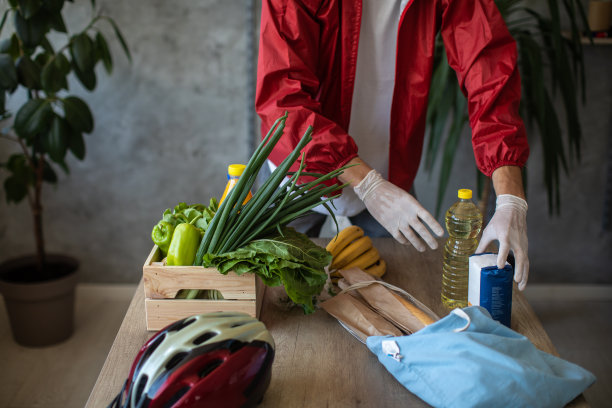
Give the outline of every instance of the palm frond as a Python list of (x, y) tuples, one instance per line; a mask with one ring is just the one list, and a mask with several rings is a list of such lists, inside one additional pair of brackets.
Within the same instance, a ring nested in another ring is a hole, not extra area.
[(441, 167), (438, 185), (438, 191), (435, 214), (439, 216), (444, 195), (447, 188), (450, 177), (456, 151), (464, 127), (468, 119), (466, 112), (467, 108), (467, 102), (464, 96), (461, 92), (455, 92), (455, 96), (452, 106), (452, 120), (449, 132), (445, 142)]
[[(583, 103), (586, 101), (584, 59), (581, 39), (588, 26), (585, 12), (580, 0), (547, 0), (549, 15), (545, 16), (525, 6), (523, 0), (496, 0), (496, 4), (517, 43), (522, 84), (521, 113), (529, 126), (537, 129), (543, 152), (543, 176), (547, 191), (549, 214), (560, 213), (560, 172), (568, 173), (574, 159), (580, 162), (582, 133), (578, 112), (580, 95)], [(453, 161), (453, 155), (461, 130), (467, 124), (466, 104), (453, 72), (448, 66), (442, 43), (436, 46), (435, 66), (432, 81), (427, 115), (428, 139), (425, 155), (425, 170), (432, 171), (438, 158), (443, 157), (439, 181), (436, 208), (437, 215), (447, 186)], [(559, 115), (555, 103), (558, 92), (565, 119), (565, 130), (561, 128)], [(566, 15), (570, 25), (568, 33), (563, 32), (561, 26), (562, 14)], [(479, 176), (477, 184), (480, 196), (484, 179)], [(566, 143), (569, 150), (569, 166), (566, 152)], [(530, 131), (530, 144), (534, 140)]]

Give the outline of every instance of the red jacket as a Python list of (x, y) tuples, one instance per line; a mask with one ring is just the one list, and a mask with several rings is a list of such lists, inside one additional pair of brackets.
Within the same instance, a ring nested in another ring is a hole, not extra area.
[[(401, 16), (398, 30), (395, 85), (391, 110), (389, 180), (408, 191), (411, 187), (419, 166), (424, 138), (427, 105), (432, 69), (436, 33), (441, 32), (450, 66), (456, 71), (461, 90), (467, 97), (474, 152), (478, 168), (489, 177), (497, 167), (505, 165), (524, 166), (529, 153), (523, 122), (519, 116), (520, 86), (516, 46), (493, 0), (410, 0)], [(269, 157), (277, 166), (292, 150), (308, 126), (314, 126), (313, 139), (305, 148), (308, 171), (325, 173), (342, 166), (358, 155), (357, 146), (348, 133), (358, 48), (361, 14), (361, 0), (264, 0), (262, 8), (255, 108), (261, 118), (262, 134), (266, 133), (276, 119), (289, 111), (285, 134)]]

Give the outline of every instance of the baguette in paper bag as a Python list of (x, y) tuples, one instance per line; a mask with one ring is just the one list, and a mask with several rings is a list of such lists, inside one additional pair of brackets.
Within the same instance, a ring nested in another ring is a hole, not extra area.
[[(385, 286), (391, 286), (382, 281), (378, 281), (372, 282), (374, 278), (359, 268), (351, 268), (349, 269), (340, 271), (344, 279), (350, 286), (362, 284), (366, 284), (366, 286), (358, 287), (356, 290), (370, 306), (378, 313), (406, 333), (413, 333), (421, 329), (427, 325), (439, 320), (439, 317), (420, 302), (408, 294), (404, 292), (404, 297)], [(396, 288), (398, 291), (402, 289)]]
[(398, 336), (402, 335), (401, 331), (371, 309), (361, 301), (349, 294), (342, 293), (322, 303), (321, 307), (334, 317), (350, 332), (364, 344), (368, 336), (383, 336), (385, 335)]

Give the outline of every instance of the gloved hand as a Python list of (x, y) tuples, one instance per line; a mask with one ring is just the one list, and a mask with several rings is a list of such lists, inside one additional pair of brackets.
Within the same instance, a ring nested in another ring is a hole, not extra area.
[(426, 224), (437, 236), (443, 236), (444, 230), (431, 214), (410, 194), (386, 180), (375, 170), (371, 170), (366, 176), (354, 189), (358, 197), (363, 201), (371, 215), (399, 242), (403, 244), (411, 243), (418, 251), (423, 252), (426, 248), (422, 241), (423, 239), (433, 250), (438, 247), (437, 241), (426, 227)]
[(499, 250), (497, 260), (497, 267), (502, 269), (505, 264), (510, 249), (513, 250), (515, 258), (514, 279), (519, 285), (519, 289), (523, 290), (526, 286), (529, 270), (528, 249), (527, 226), (526, 216), (528, 207), (526, 201), (516, 196), (508, 194), (502, 194), (497, 197), (495, 213), (485, 229), (478, 247), (476, 251), (478, 253), (485, 251), (487, 246), (495, 240), (499, 240)]

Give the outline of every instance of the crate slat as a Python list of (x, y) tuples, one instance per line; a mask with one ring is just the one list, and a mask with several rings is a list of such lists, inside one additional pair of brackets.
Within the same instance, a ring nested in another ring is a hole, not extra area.
[[(166, 266), (161, 262), (159, 248), (154, 245), (143, 266), (143, 276), (147, 330), (158, 330), (177, 320), (196, 314), (218, 311), (243, 312), (255, 317), (259, 317), (265, 286), (261, 280), (253, 274), (238, 275), (232, 272), (225, 275), (220, 274), (216, 269), (193, 266)], [(195, 299), (174, 299), (180, 289), (210, 289), (220, 291), (225, 299), (221, 300)]]
[(180, 289), (215, 289), (221, 292), (225, 299), (249, 299), (254, 300), (256, 296), (255, 285), (255, 276), (251, 274), (238, 275), (232, 272), (225, 275), (220, 274), (216, 269), (191, 266), (160, 266), (150, 265), (143, 270), (146, 298), (169, 299), (174, 298)]

